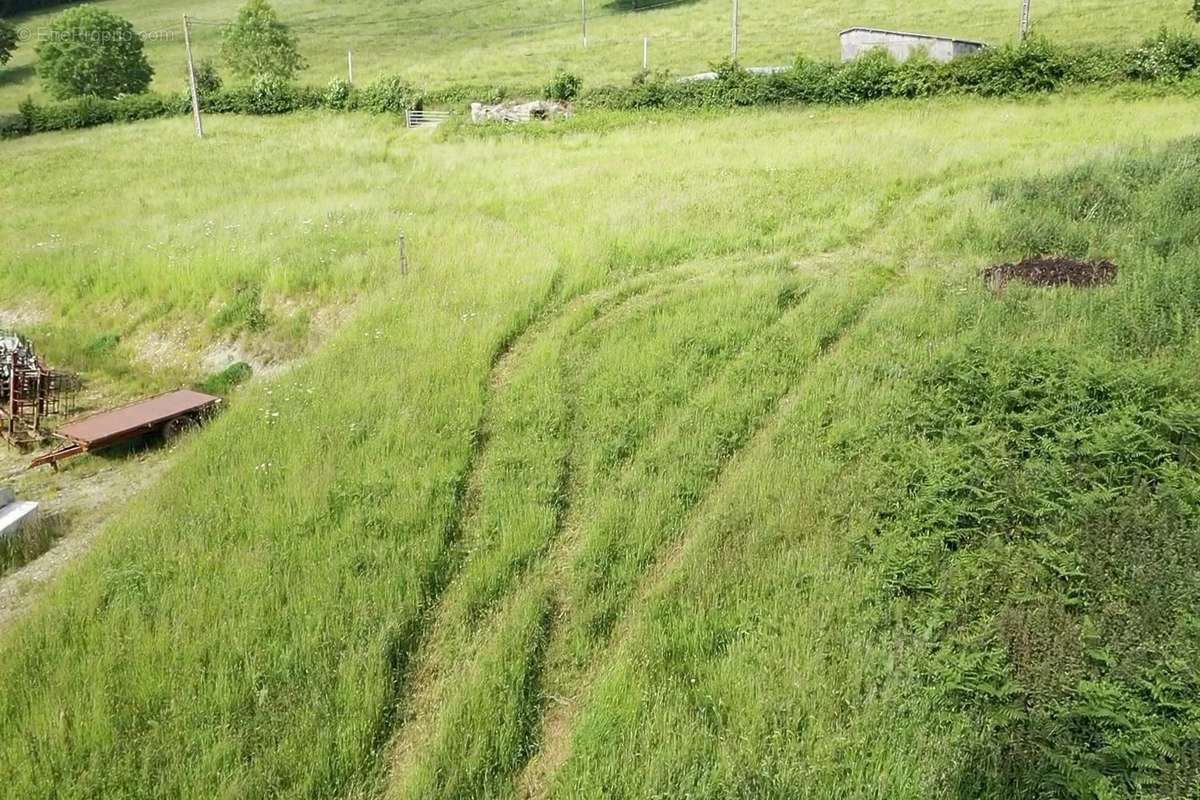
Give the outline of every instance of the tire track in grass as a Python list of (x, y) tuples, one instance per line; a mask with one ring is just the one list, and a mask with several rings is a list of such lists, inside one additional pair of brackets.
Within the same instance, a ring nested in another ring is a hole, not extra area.
[[(593, 292), (567, 304), (565, 311), (545, 314), (546, 319), (512, 340), (503, 357), (498, 359), (488, 383), (496, 395), (510, 388), (508, 384), (523, 368), (521, 362), (549, 338), (564, 340), (593, 326), (613, 324), (626, 314), (657, 307), (663, 300), (702, 280), (730, 277), (721, 270), (683, 268), (664, 276), (661, 272), (618, 287)], [(445, 696), (451, 683), (457, 689), (475, 679), (471, 671), (460, 667), (439, 671), (438, 665), (466, 661), (447, 657), (455, 648), (450, 617), (452, 609), (446, 602), (452, 592), (444, 594), (422, 659), (421, 679), (412, 683), (420, 687), (396, 746), (392, 786), (411, 787), (415, 776), (425, 774), (431, 746), (444, 753), (446, 746), (432, 744), (443, 739), (444, 725), (435, 727), (455, 706), (454, 696)], [(518, 605), (538, 586), (555, 586), (552, 607), (562, 600), (555, 582), (547, 582), (544, 559), (532, 569), (521, 568), (528, 578), (522, 592), (507, 588), (497, 600), (506, 601), (490, 622), (471, 632), (467, 641), (458, 647), (459, 652), (479, 654), (492, 647), (495, 639), (505, 636), (514, 604)], [(558, 466), (554, 525), (545, 543), (552, 547), (568, 523), (570, 508), (571, 461), (569, 450)], [(780, 317), (805, 294), (793, 286), (788, 293), (788, 303), (780, 307)], [(523, 747), (519, 764), (524, 765), (533, 746)], [(482, 749), (492, 745), (487, 736), (479, 738)], [(544, 666), (539, 663), (528, 668), (540, 675)], [(535, 723), (540, 721), (542, 703), (536, 705)], [(551, 627), (560, 615), (556, 613), (549, 618)], [(479, 507), (477, 499), (472, 504), (472, 515)], [(452, 781), (462, 777), (456, 773), (447, 776)], [(554, 635), (552, 627), (548, 628), (547, 639)], [(565, 362), (559, 361), (559, 370), (565, 370)]]
[[(521, 363), (540, 338), (549, 334), (559, 325), (585, 325), (601, 319), (630, 300), (674, 278), (678, 269), (637, 278), (615, 287), (595, 290), (561, 305), (551, 300), (561, 284), (554, 280), (539, 309), (500, 342), (485, 380), (486, 394), (466, 468), (456, 484), (456, 510), (444, 537), (444, 560), (425, 592), (428, 610), (417, 624), (419, 631), (399, 639), (419, 640), (415, 648), (403, 648), (416, 654), (411, 657), (394, 655), (389, 658), (397, 694), (381, 731), (385, 738), (393, 738), (389, 783), (404, 786), (417, 765), (416, 758), (433, 733), (440, 684), (452, 675), (441, 672), (439, 653), (451, 645), (438, 639), (439, 632), (448, 628), (447, 596), (469, 554), (463, 552), (463, 537), (477, 518), (484, 490), (484, 471), (497, 397), (507, 390)], [(561, 495), (569, 484), (569, 466), (562, 464), (557, 489)], [(560, 529), (565, 522), (569, 502), (560, 502), (554, 525)], [(482, 626), (465, 649), (476, 649), (473, 645), (491, 631)], [(583, 323), (575, 323), (575, 316), (582, 315)]]
[[(803, 375), (828, 356), (859, 322), (888, 286), (884, 285), (866, 293), (847, 316), (817, 338), (813, 356), (752, 423), (750, 431), (724, 459), (703, 492), (686, 511), (679, 536), (657, 547), (623, 607), (635, 610), (619, 617), (592, 650), (604, 647), (608, 652), (624, 647), (635, 622), (640, 616), (636, 609), (662, 590), (669, 578), (684, 562), (695, 537), (687, 533), (719, 494), (729, 475), (772, 436), (800, 397)], [(525, 798), (543, 798), (549, 796), (555, 776), (569, 758), (571, 738), (584, 707), (586, 696), (607, 661), (593, 660), (582, 672), (568, 677), (568, 684), (547, 698), (554, 704), (546, 707), (537, 749), (518, 780), (518, 791)], [(675, 430), (664, 431), (663, 435), (669, 442), (685, 425), (681, 424)], [(569, 608), (570, 599), (560, 598), (560, 608)], [(563, 589), (563, 575), (556, 584)]]

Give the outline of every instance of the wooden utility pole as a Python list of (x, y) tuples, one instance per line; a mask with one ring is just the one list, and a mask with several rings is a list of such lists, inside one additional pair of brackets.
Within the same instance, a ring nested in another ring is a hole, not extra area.
[(348, 70), (348, 83), (352, 85), (354, 81), (353, 74), (353, 61), (352, 50), (348, 50), (347, 58)]
[(739, 0), (733, 0), (732, 19), (732, 45), (731, 49), (732, 59), (736, 61), (738, 54), (738, 44), (739, 10)]
[(582, 43), (584, 48), (586, 48), (588, 44), (587, 17), (587, 0), (581, 0), (582, 28)]
[(195, 130), (197, 138), (203, 138), (203, 130), (192, 51), (190, 40), (190, 21), (188, 15), (184, 13), (183, 21), (184, 36), (192, 107)]
[(1031, 28), (1031, 0), (1023, 0), (1021, 19), (1020, 36), (1021, 40), (1025, 41), (1029, 35)]

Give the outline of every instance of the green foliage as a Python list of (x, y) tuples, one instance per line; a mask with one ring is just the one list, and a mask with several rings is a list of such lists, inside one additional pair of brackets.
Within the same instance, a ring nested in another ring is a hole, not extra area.
[(1008, 45), (998, 48), (990, 48), (951, 62), (950, 69), (953, 84), (959, 89), (985, 96), (1002, 96), (1053, 91), (1070, 81), (1072, 61), (1070, 54), (1041, 37), (1032, 37), (1019, 45)]
[[(1164, 33), (1131, 52), (1099, 47), (1062, 48), (1036, 37), (1021, 45), (989, 49), (944, 65), (921, 53), (899, 64), (882, 51), (872, 51), (851, 63), (839, 64), (799, 58), (790, 69), (775, 74), (753, 74), (728, 59), (713, 66), (715, 79), (681, 81), (666, 73), (638, 73), (627, 86), (598, 87), (582, 94), (580, 105), (619, 110), (662, 108), (720, 108), (788, 104), (856, 104), (886, 98), (916, 98), (962, 93), (990, 96), (1008, 96), (1054, 91), (1069, 85), (1110, 85), (1126, 80), (1175, 84), (1197, 73), (1200, 68), (1200, 40), (1185, 35)], [(216, 113), (280, 114), (306, 109), (397, 114), (429, 104), (446, 105), (476, 100), (499, 101), (515, 93), (507, 87), (465, 85), (450, 87), (430, 93), (417, 88), (397, 76), (384, 77), (361, 89), (336, 79), (323, 89), (292, 86), (279, 76), (258, 75), (240, 86), (224, 87), (211, 64), (202, 61), (197, 75), (204, 109)], [(28, 133), (152, 116), (153, 108), (168, 113), (177, 106), (174, 101), (148, 101), (131, 114), (107, 113), (97, 104), (66, 108), (43, 107), (37, 125), (11, 118), (0, 129), (0, 136), (8, 138)], [(581, 84), (575, 75), (561, 71), (542, 92), (556, 98), (578, 96)]]
[(223, 82), (215, 65), (210, 59), (203, 59), (195, 66), (195, 78), (197, 94), (202, 98), (218, 92), (222, 88)]
[(355, 110), (362, 110), (380, 114), (388, 113), (401, 114), (408, 110), (418, 110), (422, 108), (423, 96), (421, 92), (397, 76), (389, 76), (377, 80), (358, 92), (352, 106)]
[(265, 330), (269, 323), (269, 317), (263, 306), (261, 288), (252, 282), (240, 281), (234, 288), (232, 296), (215, 316), (211, 323), (216, 330), (222, 330), (258, 332)]
[(236, 76), (245, 79), (268, 77), (286, 82), (291, 80), (307, 66), (299, 51), (297, 39), (280, 19), (272, 6), (265, 0), (248, 0), (236, 17), (222, 32), (221, 55)]
[(582, 79), (578, 76), (565, 70), (559, 69), (544, 90), (545, 96), (551, 100), (561, 102), (568, 102), (576, 99), (582, 86)]
[(928, 653), (925, 680), (978, 722), (982, 734), (955, 782), (961, 797), (1050, 796), (1076, 798), (1186, 797), (1200, 784), (1200, 679), (1192, 666), (1200, 659), (1200, 629), (1194, 611), (1200, 599), (1200, 421), (1193, 399), (1198, 387), (1190, 370), (1168, 366), (1186, 362), (1200, 327), (1200, 282), (1193, 267), (1200, 245), (1194, 175), (1200, 166), (1200, 141), (1191, 138), (1159, 151), (1090, 162), (1057, 175), (1001, 184), (992, 193), (1002, 221), (995, 248), (1014, 255), (1057, 251), (1085, 258), (1098, 252), (1124, 253), (1119, 284), (1079, 300), (1094, 331), (1079, 337), (1079, 347), (971, 339), (948, 350), (922, 371), (887, 435), (877, 533), (869, 548), (889, 597), (885, 613), (911, 645)]
[(0, 18), (0, 66), (7, 64), (18, 45), (18, 33), (15, 27), (10, 23)]
[(239, 361), (212, 375), (196, 386), (199, 391), (220, 396), (228, 396), (235, 389), (250, 379), (254, 372), (248, 363)]
[(1162, 31), (1158, 35), (1130, 53), (1128, 72), (1130, 77), (1137, 80), (1175, 82), (1192, 75), (1200, 66), (1200, 40), (1184, 34)]
[(82, 5), (67, 10), (57, 17), (37, 46), (38, 63), (37, 70), (51, 95), (59, 99), (88, 96), (108, 99), (124, 94), (134, 94), (146, 91), (154, 74), (143, 52), (143, 42), (131, 23), (105, 10), (89, 5)]
[(1190, 18), (1194, 21), (1200, 23), (1200, 0), (1193, 0), (1193, 4), (1189, 14)]
[(322, 107), (331, 110), (345, 110), (350, 104), (353, 88), (349, 82), (343, 79), (334, 79), (327, 86), (322, 95), (321, 102)]
[(890, 97), (910, 98), (962, 93), (986, 96), (1010, 96), (1056, 91), (1068, 85), (1110, 85), (1122, 80), (1177, 81), (1195, 73), (1200, 66), (1200, 40), (1180, 34), (1165, 34), (1131, 53), (1096, 47), (1066, 49), (1036, 36), (1017, 46), (992, 47), (943, 65), (920, 53), (900, 64), (883, 51), (872, 51), (845, 65), (800, 58), (787, 72), (756, 76), (727, 61), (715, 66), (716, 80), (679, 82), (666, 75), (638, 76), (630, 87), (601, 87), (585, 94), (584, 103), (601, 107), (627, 109), (666, 107), (698, 108), (799, 103), (854, 104)]
[[(874, 552), (905, 610), (895, 612), (909, 635), (931, 651), (928, 680), (988, 726), (987, 749), (973, 755), (959, 779), (964, 796), (999, 796), (1134, 797), (1167, 779), (1163, 753), (1188, 753), (1200, 744), (1200, 705), (1195, 674), (1166, 668), (1172, 659), (1200, 659), (1200, 638), (1175, 626), (1200, 600), (1200, 543), (1189, 532), (1200, 528), (1200, 418), (1189, 400), (1197, 387), (1167, 378), (1158, 370), (1135, 363), (1112, 364), (1062, 351), (970, 346), (943, 357), (920, 378), (903, 423), (909, 444), (884, 455), (894, 482), (888, 491)], [(1200, 778), (1200, 763), (1184, 762), (1170, 779), (1187, 786)]]
[(114, 122), (132, 122), (186, 113), (190, 108), (186, 95), (139, 94), (122, 96), (111, 101), (93, 97), (83, 97), (67, 102), (43, 105), (28, 99), (21, 104), (18, 116), (9, 120), (7, 131), (0, 129), (0, 138), (45, 132), (86, 128)]

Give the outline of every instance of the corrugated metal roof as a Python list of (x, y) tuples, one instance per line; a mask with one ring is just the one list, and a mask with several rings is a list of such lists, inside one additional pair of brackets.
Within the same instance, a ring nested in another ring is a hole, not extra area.
[(219, 401), (215, 396), (189, 390), (178, 390), (150, 398), (119, 408), (103, 412), (70, 423), (60, 428), (60, 434), (82, 444), (95, 445), (141, 429), (151, 429), (174, 417), (201, 409)]

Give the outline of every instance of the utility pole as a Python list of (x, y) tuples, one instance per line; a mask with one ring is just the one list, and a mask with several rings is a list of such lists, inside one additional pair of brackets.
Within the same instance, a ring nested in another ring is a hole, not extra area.
[(195, 129), (197, 138), (203, 138), (203, 131), (193, 58), (190, 40), (190, 21), (188, 15), (184, 13), (183, 21), (184, 36), (192, 107)]
[(732, 21), (732, 44), (731, 51), (733, 60), (736, 60), (738, 55), (738, 37), (739, 15), (739, 0), (733, 0)]
[(1020, 35), (1022, 42), (1028, 38), (1031, 28), (1031, 0), (1023, 0), (1021, 19)]
[(352, 85), (354, 81), (353, 74), (353, 61), (352, 50), (348, 50), (347, 58), (348, 68), (348, 83)]
[(584, 48), (586, 48), (588, 44), (587, 21), (587, 0), (581, 0), (582, 16), (582, 43)]

